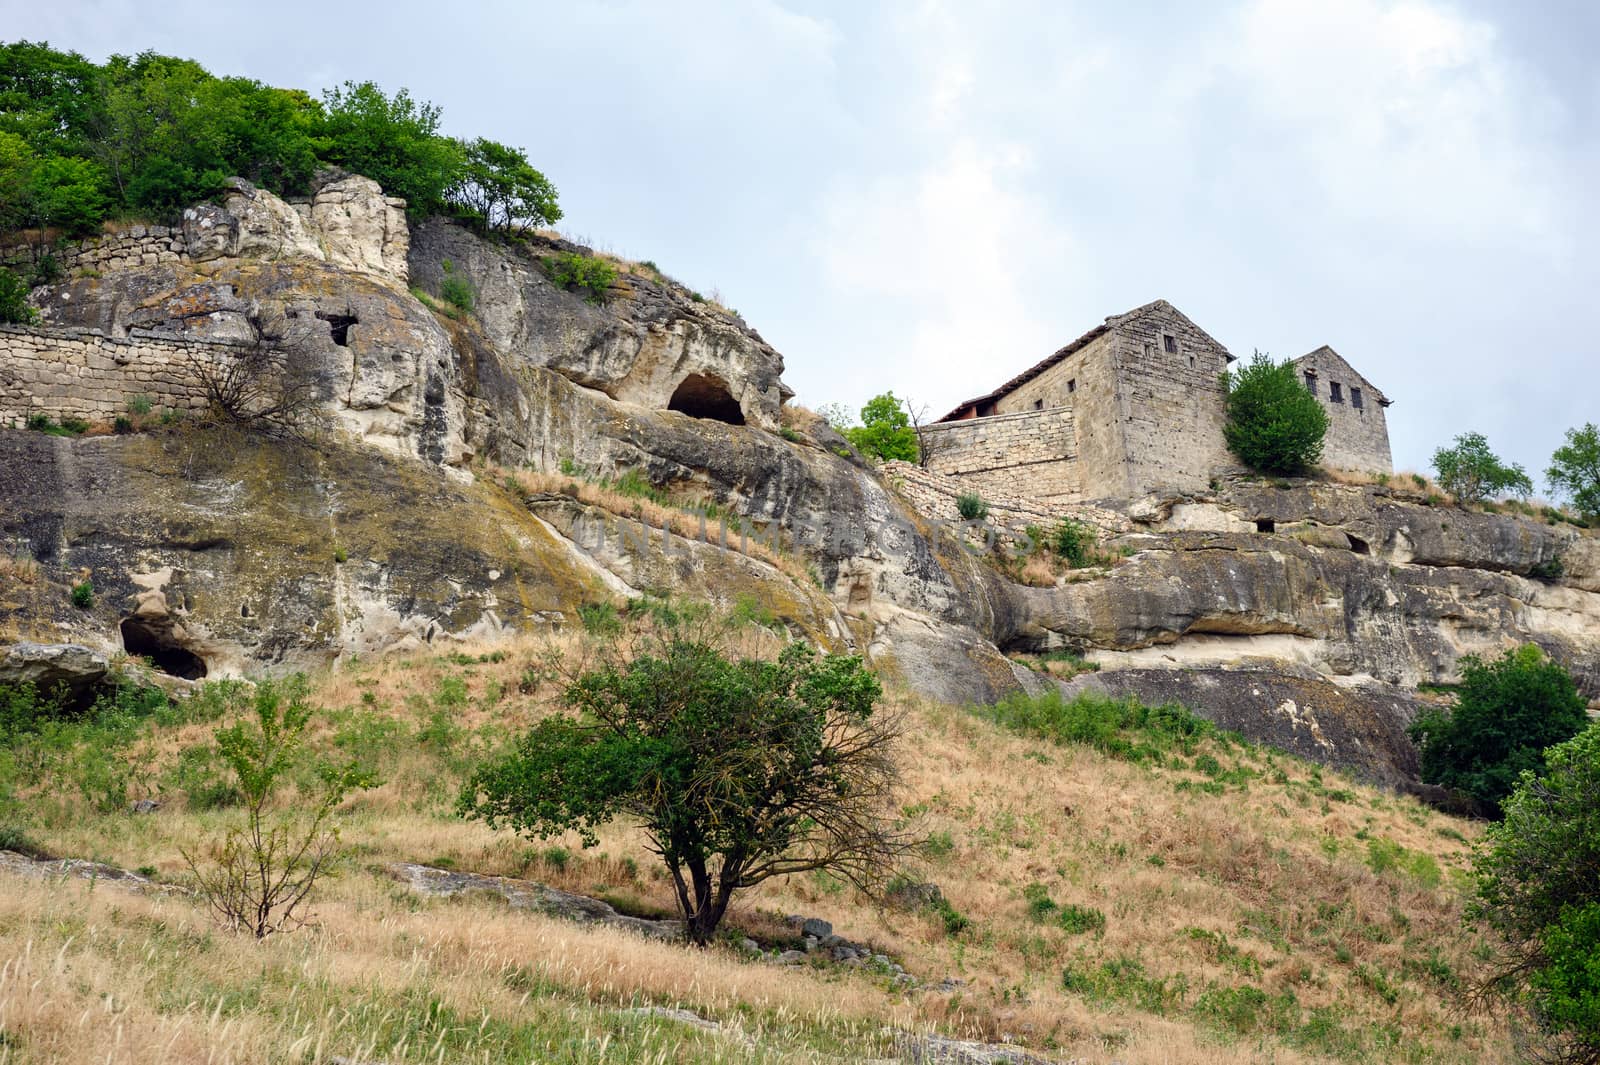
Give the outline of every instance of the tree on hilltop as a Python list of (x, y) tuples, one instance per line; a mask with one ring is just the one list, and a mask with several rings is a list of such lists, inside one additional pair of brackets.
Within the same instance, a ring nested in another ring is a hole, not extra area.
[(1453, 447), (1436, 449), (1432, 461), (1440, 486), (1461, 502), (1482, 502), (1493, 496), (1509, 493), (1526, 496), (1533, 492), (1533, 484), (1523, 467), (1517, 464), (1506, 464), (1494, 454), (1482, 433), (1469, 432), (1456, 436)]
[(1546, 477), (1553, 491), (1570, 498), (1575, 508), (1587, 519), (1600, 519), (1600, 428), (1593, 423), (1588, 423), (1580, 428), (1567, 430), (1564, 444), (1553, 453)]
[(1248, 365), (1222, 374), (1226, 397), (1226, 422), (1223, 435), (1230, 450), (1247, 466), (1264, 473), (1290, 475), (1305, 473), (1320, 460), (1329, 417), (1319, 401), (1301, 383), (1292, 362), (1275, 363), (1266, 353), (1256, 351)]

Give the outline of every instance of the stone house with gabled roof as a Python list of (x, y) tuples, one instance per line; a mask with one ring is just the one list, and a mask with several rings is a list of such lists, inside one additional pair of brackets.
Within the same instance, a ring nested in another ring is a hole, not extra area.
[(1328, 415), (1329, 425), (1324, 444), (1323, 464), (1334, 468), (1382, 473), (1392, 472), (1392, 460), (1386, 422), (1386, 410), (1392, 401), (1327, 344), (1295, 360), (1296, 368), (1306, 386), (1322, 403)]
[[(1159, 488), (1203, 489), (1217, 473), (1237, 465), (1224, 440), (1225, 405), (1221, 374), (1236, 357), (1168, 301), (1157, 300), (1106, 320), (992, 391), (963, 402), (923, 432), (929, 470), (968, 483), (977, 493), (1049, 503), (1095, 498), (1130, 498)], [(1319, 395), (1330, 409), (1327, 464), (1388, 471), (1387, 429), (1381, 413), (1389, 401), (1328, 347), (1303, 357), (1297, 365), (1307, 381), (1340, 380), (1339, 400), (1324, 385)], [(1363, 405), (1356, 414), (1348, 388), (1357, 387)]]

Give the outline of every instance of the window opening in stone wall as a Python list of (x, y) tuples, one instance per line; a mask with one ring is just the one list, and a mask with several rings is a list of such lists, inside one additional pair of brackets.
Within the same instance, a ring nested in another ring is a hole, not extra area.
[(1267, 518), (1258, 518), (1255, 522), (1257, 533), (1275, 533), (1275, 520)]
[(1303, 374), (1306, 387), (1312, 395), (1317, 395), (1316, 380), (1316, 375), (1314, 371), (1307, 371)]
[(1196, 355), (1190, 354), (1188, 358), (1189, 362), (1189, 367), (1192, 369), (1196, 367)]
[(1044, 399), (1038, 399), (1034, 401), (1033, 409), (1037, 411), (1042, 410), (1044, 406)]
[(1359, 387), (1352, 386), (1350, 389), (1350, 398), (1351, 406), (1356, 409), (1363, 409), (1364, 403), (1362, 392)]
[(1145, 342), (1143, 346), (1144, 354), (1147, 357), (1153, 356), (1154, 352), (1154, 345), (1150, 342)]
[(1163, 334), (1163, 340), (1164, 350), (1168, 353), (1178, 353), (1178, 344), (1176, 339), (1173, 335), (1167, 334)]
[(1337, 382), (1330, 382), (1330, 401), (1334, 403), (1342, 403), (1343, 399), (1341, 387), (1341, 384)]
[(1067, 383), (1067, 390), (1069, 394), (1075, 393), (1076, 387), (1076, 379), (1070, 379)]

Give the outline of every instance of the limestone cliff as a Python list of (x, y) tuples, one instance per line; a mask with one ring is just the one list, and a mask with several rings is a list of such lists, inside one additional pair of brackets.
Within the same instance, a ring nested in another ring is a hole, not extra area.
[[(294, 206), (240, 183), (222, 204), (191, 210), (181, 230), (89, 242), (67, 278), (33, 293), (50, 327), (94, 328), (116, 337), (154, 336), (271, 343), (315, 376), (333, 427), (314, 450), (189, 429), (73, 440), (0, 430), (0, 542), (38, 561), (38, 575), (0, 593), (0, 622), (19, 635), (162, 653), (192, 672), (297, 667), (329, 658), (501, 630), (570, 623), (579, 604), (661, 590), (730, 602), (755, 597), (795, 636), (866, 652), (882, 671), (940, 699), (979, 700), (1055, 682), (1008, 659), (1007, 653), (1071, 647), (1101, 667), (1072, 685), (1183, 701), (1241, 731), (1399, 784), (1415, 771), (1402, 728), (1415, 711), (1418, 685), (1453, 680), (1460, 656), (1533, 639), (1573, 666), (1586, 693), (1600, 695), (1600, 551), (1592, 534), (1517, 518), (1428, 505), (1384, 488), (1234, 481), (1194, 494), (1081, 506), (1119, 560), (1040, 589), (1013, 584), (965, 537), (936, 523), (943, 504), (902, 477), (875, 472), (820, 423), (780, 435), (782, 358), (741, 320), (646, 269), (625, 271), (601, 304), (553, 284), (541, 260), (583, 250), (552, 239), (503, 245), (439, 220), (407, 232), (400, 206), (365, 179), (343, 177)], [(723, 546), (721, 529), (643, 532), (626, 505), (585, 502), (580, 486), (630, 471), (686, 506), (710, 504), (739, 517), (734, 533), (777, 542), (778, 555)], [(438, 292), (448, 264), (477, 293), (473, 315), (447, 315), (409, 289)], [(488, 476), (487, 462), (542, 472), (548, 483), (531, 493)], [(91, 610), (68, 606), (66, 587), (88, 574), (98, 593)]]

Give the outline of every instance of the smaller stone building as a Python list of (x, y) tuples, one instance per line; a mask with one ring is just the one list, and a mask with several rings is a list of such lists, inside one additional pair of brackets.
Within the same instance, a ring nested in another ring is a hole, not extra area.
[(1385, 412), (1391, 401), (1327, 344), (1294, 361), (1306, 386), (1322, 403), (1328, 415), (1329, 424), (1324, 443), (1323, 464), (1331, 468), (1376, 473), (1392, 473), (1392, 462)]

